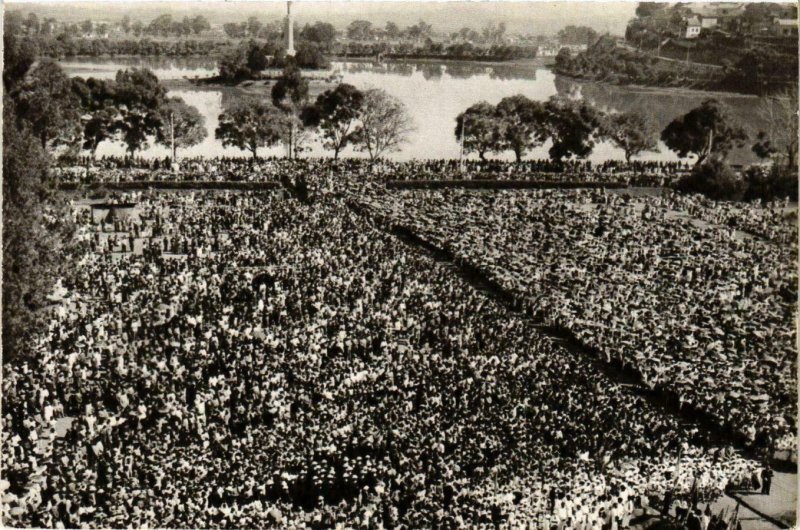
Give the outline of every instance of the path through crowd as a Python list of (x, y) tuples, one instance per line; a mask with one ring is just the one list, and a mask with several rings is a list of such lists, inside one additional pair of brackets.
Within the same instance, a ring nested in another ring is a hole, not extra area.
[[(797, 473), (775, 472), (770, 495), (764, 495), (759, 491), (736, 492), (730, 495), (726, 495), (711, 504), (712, 511), (717, 514), (723, 511), (728, 514), (733, 514), (739, 504), (738, 517), (743, 530), (754, 530), (784, 528), (793, 528), (796, 522), (797, 490)], [(459, 262), (445, 250), (408, 230), (395, 226), (390, 222), (383, 226), (408, 245), (425, 250), (439, 262), (459, 275), (484, 294), (500, 301), (510, 310), (519, 312), (513, 296), (467, 264)], [(622, 385), (630, 388), (631, 392), (646, 396), (641, 386), (622, 373), (616, 371), (598, 362), (598, 368)], [(542, 332), (558, 340), (565, 347), (596, 361), (577, 341), (562, 337), (560, 333), (550, 330), (545, 326), (539, 326)], [(649, 510), (633, 528), (642, 529), (649, 528), (663, 520), (662, 516), (654, 510)], [(668, 212), (668, 218), (679, 218), (702, 228), (710, 226), (708, 221), (695, 218), (687, 212), (677, 210)], [(732, 230), (735, 239), (746, 239), (756, 237), (743, 230)], [(370, 217), (358, 204), (350, 203), (351, 208), (362, 215)], [(687, 425), (697, 426), (694, 421), (685, 418)]]
[[(737, 491), (721, 499), (720, 503), (725, 500), (735, 505), (737, 501), (742, 504), (742, 508), (753, 514), (755, 526), (747, 526), (743, 523), (743, 530), (762, 528), (795, 528), (796, 520), (797, 494), (798, 486), (796, 473), (780, 472), (775, 472), (773, 478), (769, 495), (765, 495), (758, 491)], [(757, 525), (755, 521), (761, 521)]]

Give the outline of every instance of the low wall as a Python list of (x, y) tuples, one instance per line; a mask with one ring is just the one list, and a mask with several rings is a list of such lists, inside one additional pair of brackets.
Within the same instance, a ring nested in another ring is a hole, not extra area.
[(413, 180), (403, 181), (391, 180), (387, 182), (386, 187), (390, 189), (434, 189), (453, 188), (476, 189), (576, 189), (580, 188), (603, 189), (619, 189), (628, 187), (627, 183), (617, 182), (570, 182), (548, 181), (512, 180), (474, 179), (476, 180)]
[(129, 182), (97, 183), (63, 183), (59, 185), (60, 189), (66, 191), (88, 191), (102, 189), (113, 191), (126, 191), (156, 189), (169, 190), (226, 190), (249, 191), (268, 191), (280, 188), (280, 184), (276, 182), (254, 182), (180, 181), (133, 181)]

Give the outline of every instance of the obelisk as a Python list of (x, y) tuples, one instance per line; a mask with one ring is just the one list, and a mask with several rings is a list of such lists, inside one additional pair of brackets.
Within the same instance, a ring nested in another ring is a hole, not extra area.
[(295, 54), (293, 35), (293, 22), (292, 13), (291, 9), (292, 1), (287, 1), (287, 8), (286, 27), (285, 31), (286, 39), (286, 56), (294, 56)]

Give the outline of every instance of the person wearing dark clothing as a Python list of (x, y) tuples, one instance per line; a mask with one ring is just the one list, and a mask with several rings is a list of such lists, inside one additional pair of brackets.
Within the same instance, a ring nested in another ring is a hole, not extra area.
[(768, 463), (766, 467), (762, 473), (762, 494), (769, 495), (770, 493), (773, 472)]

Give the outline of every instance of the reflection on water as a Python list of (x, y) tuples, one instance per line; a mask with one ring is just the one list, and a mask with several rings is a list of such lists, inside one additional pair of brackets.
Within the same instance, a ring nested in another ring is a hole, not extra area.
[(140, 68), (145, 67), (149, 68), (162, 80), (171, 80), (176, 79), (212, 76), (218, 74), (216, 59), (209, 57), (113, 57), (115, 58), (99, 59), (95, 58), (87, 59), (78, 58), (70, 60), (60, 61), (61, 65), (70, 76), (91, 77), (106, 79), (114, 79), (117, 70), (134, 67)]
[(421, 72), (424, 79), (428, 80), (441, 78), (445, 74), (456, 79), (468, 79), (475, 76), (493, 79), (509, 80), (515, 79), (536, 81), (536, 71), (530, 68), (511, 65), (486, 65), (464, 62), (403, 61), (379, 62), (360, 62), (333, 62), (333, 68), (350, 73), (373, 73), (394, 74), (404, 76), (412, 76), (416, 72)]
[[(438, 62), (390, 61), (383, 63), (357, 62), (334, 62), (332, 68), (340, 73), (342, 80), (359, 88), (382, 88), (405, 103), (415, 124), (415, 131), (400, 153), (393, 154), (393, 158), (403, 160), (415, 158), (457, 158), (460, 150), (454, 135), (455, 117), (466, 108), (480, 100), (495, 104), (504, 97), (519, 94), (538, 100), (545, 100), (556, 93), (586, 98), (605, 110), (637, 111), (649, 116), (661, 129), (674, 117), (684, 113), (708, 97), (701, 94), (633, 89), (593, 83), (578, 82), (557, 76), (544, 66), (536, 69), (466, 63)], [(163, 80), (209, 76), (216, 73), (215, 61), (209, 58), (116, 58), (107, 60), (75, 60), (61, 63), (69, 74), (91, 77), (113, 78), (119, 68), (148, 66)], [(180, 96), (188, 103), (197, 107), (206, 119), (208, 137), (202, 144), (180, 151), (179, 156), (248, 155), (234, 148), (225, 148), (213, 138), (219, 114), (242, 95), (235, 87), (213, 90), (188, 88), (170, 91), (170, 96)], [(727, 96), (719, 98), (731, 107), (733, 115), (744, 123), (757, 127), (753, 114), (754, 99), (740, 96)], [(590, 159), (595, 161), (623, 157), (621, 151), (606, 143), (597, 144)], [(98, 155), (125, 153), (122, 145), (103, 142), (98, 149)], [(676, 156), (661, 145), (661, 153), (649, 153), (641, 158), (655, 160), (676, 160)], [(753, 156), (748, 147), (734, 152), (733, 161), (738, 163), (752, 161)], [(168, 149), (152, 145), (143, 154), (147, 156), (167, 156)], [(531, 151), (528, 156), (534, 158), (546, 158), (549, 145), (545, 144)], [(319, 143), (314, 143), (307, 153), (313, 156), (327, 155)], [(260, 154), (283, 155), (283, 148), (261, 149)], [(343, 156), (364, 156), (348, 147)], [(512, 159), (511, 153), (501, 153), (497, 158)]]

